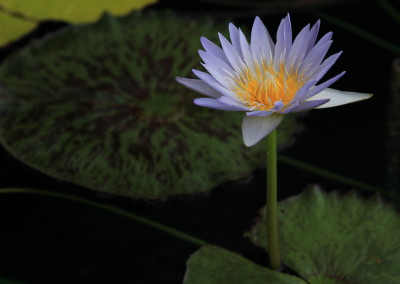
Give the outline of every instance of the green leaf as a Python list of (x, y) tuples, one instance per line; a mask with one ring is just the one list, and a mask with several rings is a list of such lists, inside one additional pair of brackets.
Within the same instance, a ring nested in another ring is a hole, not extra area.
[(76, 23), (92, 22), (97, 20), (103, 12), (108, 12), (114, 15), (123, 15), (133, 10), (140, 9), (154, 3), (158, 0), (120, 0), (116, 1), (102, 0), (87, 0), (83, 1), (77, 0), (31, 0), (27, 1), (13, 0), (0, 0), (0, 24), (1, 28), (0, 37), (0, 46), (17, 39), (26, 33), (35, 28), (38, 22), (45, 20), (58, 20)]
[(17, 39), (23, 35), (33, 30), (37, 25), (37, 23), (33, 21), (23, 20), (20, 18), (14, 17), (10, 15), (5, 13), (0, 10), (0, 47), (4, 45)]
[[(240, 179), (248, 175), (263, 161), (264, 145), (248, 148), (243, 145), (241, 134), (241, 122), (243, 113), (218, 111), (200, 107), (193, 104), (194, 92), (189, 91), (175, 81), (175, 76), (190, 76), (191, 69), (199, 64), (200, 35), (216, 38), (218, 30), (227, 30), (227, 24), (220, 28), (207, 18), (195, 20), (182, 19), (171, 13), (137, 12), (119, 20), (107, 15), (97, 24), (70, 27), (12, 57), (0, 70), (0, 134), (3, 145), (20, 160), (45, 173), (99, 191), (134, 197), (155, 198), (163, 196), (207, 191), (228, 180)], [(289, 141), (298, 127), (294, 117), (288, 116), (280, 126), (278, 141), (280, 147)]]
[[(394, 209), (379, 198), (361, 199), (354, 193), (342, 195), (336, 192), (328, 193), (322, 192), (318, 186), (312, 186), (300, 195), (280, 202), (279, 207), (279, 221), (280, 247), (284, 264), (295, 271), (311, 283), (383, 283), (391, 284), (400, 283), (400, 272), (399, 268), (400, 258), (400, 217)], [(267, 248), (266, 241), (265, 216), (263, 212), (261, 217), (256, 226), (247, 234), (255, 244)]]
[(271, 270), (251, 262), (238, 254), (231, 252), (222, 248), (209, 245), (211, 246), (204, 246), (190, 257), (187, 263), (187, 268), (183, 283), (186, 284), (229, 284), (233, 283), (248, 284), (263, 284), (267, 283), (280, 284), (302, 284), (306, 282), (299, 278)]

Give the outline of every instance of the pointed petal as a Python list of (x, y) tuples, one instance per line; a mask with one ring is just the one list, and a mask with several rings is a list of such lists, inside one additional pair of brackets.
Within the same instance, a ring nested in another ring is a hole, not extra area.
[(234, 72), (232, 68), (227, 64), (223, 61), (217, 57), (209, 53), (202, 51), (204, 50), (199, 50), (199, 54), (205, 63), (203, 65), (206, 69), (218, 82), (225, 87), (230, 88), (231, 86), (230, 80), (234, 75), (235, 77)]
[(291, 102), (285, 107), (286, 108), (278, 113), (285, 114), (292, 112), (295, 108), (299, 106), (299, 101), (297, 100), (295, 100)]
[(243, 32), (239, 29), (239, 36), (240, 44), (243, 56), (243, 58), (246, 64), (255, 75), (255, 68), (253, 55), (249, 45)]
[(279, 125), (283, 118), (283, 115), (275, 113), (275, 114), (268, 116), (264, 117), (256, 116), (244, 116), (242, 123), (242, 131), (244, 143), (248, 148), (256, 144), (263, 138), (266, 136)]
[(285, 62), (289, 50), (290, 50), (292, 43), (292, 35), (290, 19), (289, 15), (286, 16), (281, 22), (278, 28), (277, 35), (277, 42), (275, 46), (274, 61), (274, 66), (275, 70), (279, 70), (281, 63)]
[(243, 69), (244, 63), (240, 56), (238, 52), (240, 52), (240, 41), (239, 44), (239, 49), (238, 49), (231, 44), (223, 35), (219, 33), (219, 36), (222, 47), (225, 54), (230, 63), (235, 71), (239, 74), (240, 74)]
[(242, 103), (225, 96), (222, 96), (217, 100), (224, 104), (230, 106), (237, 108), (237, 110), (248, 111), (250, 110), (250, 108)]
[(225, 54), (221, 48), (211, 41), (204, 37), (201, 37), (201, 42), (206, 52), (207, 52), (219, 58), (225, 62), (227, 64), (229, 64), (229, 62), (226, 57)]
[(337, 60), (340, 56), (342, 53), (342, 51), (332, 55), (323, 61), (321, 65), (311, 74), (309, 76), (313, 78), (317, 81), (319, 81), (329, 70)]
[(232, 45), (236, 51), (237, 49), (238, 54), (242, 59), (243, 57), (240, 48), (239, 34), (239, 30), (234, 24), (230, 23), (229, 26), (230, 37), (232, 44)]
[(310, 51), (315, 44), (319, 30), (320, 26), (320, 20), (318, 20), (313, 26), (311, 29), (309, 33), (309, 40), (307, 48), (307, 54)]
[(343, 72), (328, 80), (310, 89), (304, 97), (305, 100), (310, 98), (314, 96), (322, 91), (327, 88), (343, 76), (346, 72), (344, 70)]
[(315, 108), (326, 108), (338, 106), (351, 103), (368, 99), (372, 97), (373, 96), (372, 94), (341, 91), (333, 89), (327, 88), (321, 92), (311, 98), (314, 100), (315, 99), (319, 100), (328, 98), (331, 100), (325, 104), (322, 105)]
[(315, 71), (320, 65), (329, 49), (331, 44), (332, 44), (332, 40), (327, 42), (319, 46), (312, 49), (304, 59), (301, 65), (301, 69), (303, 73), (307, 76), (309, 76), (315, 72)]
[(207, 73), (194, 69), (192, 71), (197, 77), (222, 94), (232, 98), (234, 99), (237, 98), (236, 94), (231, 91), (227, 89), (218, 82), (214, 77)]
[(268, 65), (272, 60), (275, 46), (269, 33), (267, 29), (259, 17), (256, 17), (254, 21), (251, 33), (251, 47), (252, 53), (257, 61), (258, 62), (262, 62), (260, 61), (265, 60)]
[(233, 106), (229, 106), (223, 103), (218, 100), (209, 98), (198, 98), (194, 100), (194, 102), (196, 105), (205, 107), (219, 110), (232, 111), (242, 111), (242, 109), (240, 109), (237, 107)]
[(202, 80), (185, 78), (180, 77), (176, 77), (176, 80), (180, 83), (189, 88), (195, 91), (210, 97), (217, 98), (221, 97), (222, 94), (217, 91)]
[(286, 62), (286, 66), (287, 70), (296, 70), (299, 65), (300, 65), (306, 54), (308, 42), (309, 40), (309, 25), (305, 26), (296, 37), (292, 45), (288, 54)]
[(329, 97), (328, 99), (316, 100), (308, 100), (301, 102), (300, 102), (299, 106), (298, 106), (291, 111), (292, 112), (297, 112), (309, 110), (317, 107), (329, 102)]
[(304, 96), (307, 94), (311, 87), (312, 87), (319, 81), (313, 80), (309, 80), (311, 81), (306, 82), (296, 93), (292, 101), (296, 101), (295, 100), (299, 101), (303, 100)]

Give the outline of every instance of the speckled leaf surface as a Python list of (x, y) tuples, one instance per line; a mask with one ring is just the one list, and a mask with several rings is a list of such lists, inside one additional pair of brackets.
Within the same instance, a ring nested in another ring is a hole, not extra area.
[(274, 271), (256, 264), (237, 254), (216, 246), (205, 246), (193, 254), (189, 259), (187, 263), (187, 269), (184, 278), (183, 284), (230, 284), (234, 283), (247, 284), (263, 284), (267, 283), (280, 284), (305, 284), (306, 282), (300, 278)]
[(92, 22), (97, 20), (104, 12), (108, 12), (114, 15), (124, 15), (135, 9), (141, 9), (146, 6), (155, 3), (157, 0), (120, 0), (116, 1), (102, 0), (86, 0), (82, 1), (78, 0), (31, 0), (27, 1), (15, 0), (0, 0), (0, 46), (4, 45), (21, 37), (21, 36), (35, 28), (40, 21), (51, 20), (65, 21), (75, 23)]
[[(341, 195), (336, 192), (328, 193), (322, 192), (318, 186), (312, 186), (299, 196), (290, 198), (279, 203), (279, 221), (280, 247), (284, 264), (295, 271), (312, 284), (320, 283), (327, 284), (331, 283), (378, 284), (382, 283), (393, 284), (400, 283), (400, 216), (392, 207), (378, 198), (362, 199), (353, 193)], [(255, 244), (266, 248), (265, 216), (263, 212), (261, 217), (256, 226), (247, 234)]]
[[(193, 104), (195, 93), (188, 90), (175, 81), (175, 76), (190, 76), (191, 68), (200, 64), (197, 51), (200, 47), (199, 37), (203, 35), (215, 38), (219, 29), (208, 19), (189, 20), (170, 13), (136, 12), (119, 20), (107, 15), (97, 24), (68, 27), (57, 34), (19, 53), (3, 64), (0, 73), (0, 134), (3, 145), (16, 157), (33, 167), (50, 175), (99, 191), (134, 197), (155, 198), (163, 196), (207, 191), (228, 180), (238, 179), (246, 176), (262, 163), (264, 151), (262, 143), (257, 147), (247, 148), (243, 145), (241, 134), (242, 113), (218, 111), (199, 107)], [(278, 141), (281, 146), (291, 140), (292, 134), (299, 129), (294, 117), (287, 116), (280, 127)]]

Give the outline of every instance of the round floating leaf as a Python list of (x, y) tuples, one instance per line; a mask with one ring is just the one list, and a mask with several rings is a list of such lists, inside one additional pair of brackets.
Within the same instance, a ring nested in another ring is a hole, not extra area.
[[(354, 193), (346, 195), (341, 195), (337, 192), (327, 193), (322, 192), (318, 186), (313, 186), (300, 195), (280, 202), (279, 207), (279, 221), (280, 247), (284, 263), (311, 283), (379, 283), (391, 284), (400, 283), (400, 216), (392, 207), (378, 198), (370, 199), (361, 199)], [(263, 212), (261, 217), (256, 226), (247, 234), (256, 244), (266, 248), (266, 231), (265, 226), (266, 218)]]
[(0, 0), (0, 46), (17, 39), (26, 33), (35, 28), (38, 22), (44, 20), (59, 20), (77, 23), (96, 21), (102, 13), (106, 11), (115, 15), (123, 15), (135, 9), (140, 9), (154, 3), (158, 0), (120, 0), (116, 1), (102, 0), (87, 0), (83, 1), (77, 0), (31, 0), (27, 1), (15, 0)]
[(33, 21), (23, 20), (20, 18), (15, 17), (3, 12), (0, 9), (0, 46), (2, 46), (17, 39), (23, 35), (33, 30), (37, 25), (37, 23)]
[(190, 257), (187, 263), (187, 269), (185, 274), (183, 284), (230, 284), (234, 283), (247, 284), (263, 284), (267, 283), (280, 284), (305, 284), (306, 282), (299, 278), (271, 270), (254, 263), (237, 254), (216, 246), (204, 246)]
[[(242, 113), (218, 111), (199, 107), (193, 104), (194, 94), (175, 81), (175, 76), (189, 76), (193, 67), (199, 64), (198, 50), (200, 35), (216, 37), (219, 29), (208, 19), (180, 19), (172, 13), (136, 13), (121, 19), (106, 16), (97, 24), (70, 27), (11, 58), (0, 70), (0, 133), (2, 142), (8, 150), (25, 163), (50, 175), (70, 181), (95, 190), (134, 197), (154, 198), (162, 196), (208, 191), (225, 181), (245, 177), (262, 162), (264, 153), (263, 145), (247, 149), (243, 144), (241, 134)], [(281, 146), (289, 141), (292, 135), (298, 128), (294, 117), (288, 116), (280, 127), (278, 141)]]

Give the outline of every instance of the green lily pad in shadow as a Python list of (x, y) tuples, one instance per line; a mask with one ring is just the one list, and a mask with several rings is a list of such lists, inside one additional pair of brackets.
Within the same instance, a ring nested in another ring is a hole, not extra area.
[[(400, 283), (400, 216), (392, 207), (378, 198), (362, 199), (355, 194), (341, 195), (337, 192), (327, 193), (322, 192), (318, 186), (312, 186), (299, 196), (290, 198), (279, 203), (279, 220), (280, 248), (284, 264), (295, 271), (310, 283), (343, 283), (393, 284)], [(267, 248), (266, 241), (265, 216), (263, 212), (261, 217), (256, 226), (247, 234), (255, 244)]]
[(215, 246), (204, 246), (190, 257), (187, 263), (187, 269), (185, 274), (183, 284), (231, 284), (235, 283), (246, 284), (263, 284), (267, 283), (280, 284), (305, 284), (305, 281), (296, 277), (271, 270), (254, 263), (237, 254)]
[[(247, 149), (243, 144), (241, 134), (241, 120), (244, 113), (217, 111), (193, 105), (195, 94), (174, 81), (176, 76), (190, 77), (191, 68), (199, 64), (200, 35), (216, 38), (218, 30), (226, 30), (226, 23), (219, 27), (207, 18), (195, 20), (181, 18), (171, 13), (136, 12), (119, 20), (107, 15), (96, 24), (72, 26), (26, 49), (5, 62), (0, 70), (0, 137), (4, 146), (18, 159), (47, 174), (99, 191), (133, 197), (154, 198), (164, 196), (208, 191), (224, 181), (238, 179), (246, 176), (262, 163), (264, 152), (263, 145)], [(278, 139), (281, 146), (291, 140), (292, 135), (298, 128), (294, 117), (288, 116), (281, 125)]]

